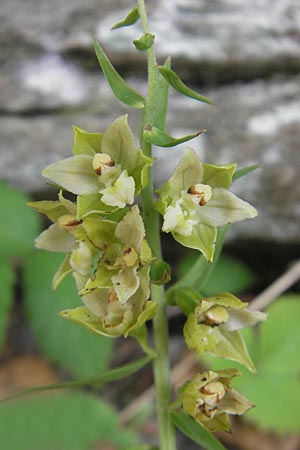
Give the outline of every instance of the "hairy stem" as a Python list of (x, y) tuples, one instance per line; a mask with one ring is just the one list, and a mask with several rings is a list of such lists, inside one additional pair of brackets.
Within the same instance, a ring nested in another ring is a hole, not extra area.
[[(166, 299), (163, 286), (152, 285), (152, 298), (156, 302), (158, 307), (156, 315), (153, 320), (155, 347), (157, 355), (153, 363), (156, 398), (158, 424), (159, 430), (160, 450), (176, 450), (175, 435), (175, 431), (170, 419), (169, 412), (169, 408), (171, 400), (170, 377), (170, 365), (168, 344), (169, 342), (168, 323), (166, 311)], [(149, 183), (142, 192), (143, 215), (145, 224), (147, 239), (151, 247), (155, 257), (162, 259), (159, 219), (158, 213), (155, 209), (154, 198), (152, 169), (149, 169)], [(148, 88), (145, 107), (142, 118), (141, 129), (141, 144), (144, 154), (150, 157), (152, 156), (152, 150), (151, 145), (143, 140), (143, 129), (149, 125), (153, 125), (155, 106), (157, 100), (157, 87), (158, 73), (156, 67), (156, 60), (153, 47), (147, 50), (148, 72)], [(147, 16), (144, 0), (138, 0), (138, 6), (144, 32), (149, 34), (149, 29)]]

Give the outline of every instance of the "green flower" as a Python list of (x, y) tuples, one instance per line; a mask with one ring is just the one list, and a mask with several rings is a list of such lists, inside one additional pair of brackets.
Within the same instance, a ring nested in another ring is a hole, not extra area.
[(182, 402), (183, 410), (192, 417), (203, 427), (211, 432), (219, 430), (230, 431), (231, 429), (228, 417), (229, 414), (241, 415), (254, 406), (252, 403), (237, 391), (231, 388), (232, 379), (236, 376), (240, 375), (240, 372), (234, 369), (219, 371), (210, 371), (199, 373), (193, 380), (189, 382), (181, 388), (180, 398)]
[(166, 233), (171, 232), (174, 238), (183, 245), (201, 251), (210, 262), (213, 258), (216, 235), (216, 228), (224, 225), (257, 216), (256, 210), (249, 204), (228, 191), (232, 181), (232, 176), (236, 168), (236, 164), (217, 165), (202, 164), (195, 152), (188, 148), (172, 176), (158, 192), (159, 196), (157, 207), (164, 219), (162, 228)]
[(249, 355), (245, 342), (239, 331), (242, 328), (255, 325), (258, 323), (266, 320), (268, 314), (257, 311), (252, 311), (247, 308), (247, 303), (241, 301), (234, 296), (228, 293), (223, 293), (216, 296), (202, 299), (196, 307), (193, 313), (189, 314), (184, 327), (184, 335), (187, 346), (191, 349), (195, 349), (199, 355), (208, 352), (215, 356), (236, 361), (246, 366), (250, 371), (255, 372), (255, 367)]
[[(143, 325), (154, 316), (157, 304), (149, 300), (150, 290), (149, 267), (142, 267), (139, 272), (139, 286), (133, 295), (128, 298), (126, 302), (122, 303), (119, 300), (118, 295), (114, 287), (100, 289), (95, 292), (82, 296), (82, 299), (86, 306), (68, 310), (62, 311), (60, 315), (87, 328), (90, 331), (97, 334), (114, 337), (124, 335), (125, 337), (132, 333)], [(86, 278), (76, 273), (75, 276), (78, 288), (80, 288), (80, 283), (85, 284)]]
[(134, 203), (134, 198), (146, 184), (147, 168), (153, 161), (144, 155), (141, 150), (136, 147), (133, 135), (127, 123), (126, 115), (115, 120), (105, 133), (89, 133), (74, 127), (75, 134), (73, 156), (51, 164), (43, 171), (43, 175), (64, 189), (84, 198), (78, 202), (78, 219), (85, 215), (96, 212), (102, 214), (108, 213)]
[(114, 288), (119, 302), (123, 303), (127, 302), (129, 298), (133, 296), (138, 289), (140, 284), (140, 268), (147, 265), (153, 260), (150, 247), (145, 239), (145, 231), (143, 221), (137, 205), (134, 205), (126, 214), (119, 223), (102, 219), (87, 219), (83, 221), (83, 227), (86, 232), (88, 240), (96, 248), (100, 250), (98, 259), (94, 273), (87, 281), (80, 293), (80, 295), (84, 296), (96, 290), (100, 290), (104, 288)]

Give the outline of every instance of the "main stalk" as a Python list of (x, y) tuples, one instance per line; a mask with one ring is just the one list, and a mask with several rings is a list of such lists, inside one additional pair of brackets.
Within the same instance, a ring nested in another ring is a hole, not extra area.
[[(169, 411), (171, 400), (170, 371), (168, 321), (166, 311), (166, 300), (163, 286), (152, 285), (152, 300), (157, 303), (157, 311), (153, 321), (155, 349), (157, 355), (153, 363), (158, 423), (159, 431), (160, 450), (176, 450), (175, 435), (175, 430), (170, 420)], [(155, 258), (162, 259), (160, 235), (159, 216), (154, 204), (153, 176), (151, 167), (149, 170), (149, 180), (148, 184), (142, 192), (143, 215), (146, 231), (147, 239), (151, 247)], [(152, 151), (151, 144), (144, 141), (142, 131), (147, 125), (153, 125), (155, 105), (158, 100), (157, 95), (157, 86), (158, 72), (156, 68), (156, 60), (153, 46), (147, 50), (148, 74), (148, 88), (145, 106), (142, 117), (141, 130), (141, 146), (145, 155), (152, 157)], [(150, 33), (149, 29), (147, 16), (144, 0), (138, 0), (138, 6), (144, 33)]]

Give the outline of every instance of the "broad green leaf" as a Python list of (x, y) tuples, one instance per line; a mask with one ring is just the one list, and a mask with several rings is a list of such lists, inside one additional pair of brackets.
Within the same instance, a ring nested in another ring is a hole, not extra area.
[(52, 277), (63, 259), (59, 255), (43, 252), (36, 252), (27, 262), (24, 272), (25, 306), (30, 325), (38, 341), (40, 347), (49, 359), (78, 376), (87, 376), (103, 371), (107, 366), (111, 354), (112, 340), (92, 336), (83, 329), (59, 318), (57, 313), (64, 308), (71, 308), (81, 304), (72, 278), (67, 279), (55, 292), (51, 291)]
[(227, 189), (231, 186), (234, 173), (236, 169), (236, 163), (232, 163), (228, 164), (221, 165), (207, 164), (203, 164), (204, 171), (202, 181), (202, 183), (210, 185), (212, 187), (219, 187)]
[(1, 287), (0, 302), (0, 353), (2, 349), (5, 341), (5, 339), (9, 316), (9, 311), (13, 301), (14, 291), (15, 273), (11, 265), (5, 260), (0, 259), (0, 283)]
[[(214, 270), (208, 280), (201, 284), (201, 293), (207, 296), (211, 296), (223, 291), (230, 292), (234, 294), (238, 294), (249, 288), (254, 282), (255, 278), (253, 272), (241, 261), (227, 255), (222, 255), (219, 259)], [(195, 252), (183, 258), (180, 262), (177, 268), (177, 273), (179, 278), (183, 277), (193, 266), (197, 261), (199, 257), (197, 253)]]
[(17, 450), (52, 450), (56, 449), (71, 450), (86, 450), (92, 447), (96, 442), (113, 444), (118, 449), (131, 445), (137, 440), (133, 433), (124, 430), (119, 426), (117, 413), (107, 404), (100, 399), (84, 393), (72, 392), (28, 399), (1, 406), (0, 411), (0, 423), (1, 445), (2, 449)]
[(163, 285), (167, 283), (171, 280), (171, 269), (169, 264), (162, 260), (157, 260), (152, 263), (150, 271), (150, 279), (152, 283), (159, 285)]
[(213, 105), (214, 103), (210, 100), (207, 98), (199, 94), (195, 91), (190, 88), (185, 84), (183, 82), (175, 72), (169, 68), (168, 68), (164, 66), (158, 66), (157, 68), (162, 75), (172, 87), (180, 93), (186, 96), (197, 100), (203, 102)]
[[(158, 71), (157, 92), (157, 98), (159, 98), (159, 102), (154, 105), (154, 118), (153, 125), (161, 130), (165, 130), (168, 110), (169, 83), (165, 79)], [(171, 59), (169, 56), (164, 63), (164, 67), (169, 68), (171, 67)]]
[(150, 33), (144, 33), (140, 38), (133, 41), (134, 44), (137, 50), (141, 51), (145, 51), (152, 47), (154, 43), (155, 37), (155, 36)]
[(204, 130), (179, 138), (175, 138), (169, 135), (160, 129), (155, 127), (151, 127), (151, 129), (145, 129), (143, 134), (145, 141), (158, 146), (165, 147), (173, 147), (180, 144), (188, 141), (200, 135)]
[[(268, 310), (269, 316), (267, 321), (255, 330), (248, 329), (243, 331), (243, 335), (258, 370), (257, 374), (251, 374), (244, 370), (242, 376), (236, 380), (235, 387), (252, 401), (257, 406), (244, 417), (258, 426), (263, 430), (286, 434), (298, 433), (300, 420), (300, 384), (299, 380), (300, 364), (299, 352), (300, 338), (299, 318), (300, 314), (300, 296), (291, 294), (279, 298)], [(206, 356), (204, 360), (213, 369), (232, 367), (238, 367), (235, 363), (219, 360)]]
[(101, 148), (101, 144), (103, 133), (94, 133), (88, 132), (79, 128), (80, 127), (73, 126), (74, 137), (73, 154), (74, 156), (80, 154), (86, 154), (90, 156), (94, 156), (96, 152), (100, 152)]
[(58, 185), (76, 195), (91, 195), (99, 192), (100, 187), (97, 174), (95, 172), (92, 165), (93, 157), (86, 154), (79, 154), (74, 156), (52, 163), (43, 170), (42, 175)]
[(56, 390), (65, 389), (97, 386), (98, 388), (104, 386), (105, 384), (125, 378), (135, 373), (145, 366), (153, 359), (153, 355), (141, 358), (122, 366), (103, 372), (99, 375), (92, 377), (76, 380), (57, 383), (46, 385), (37, 386), (19, 391), (6, 397), (0, 398), (0, 404), (18, 398), (36, 393)]
[(122, 102), (132, 107), (137, 108), (144, 108), (144, 99), (141, 95), (128, 85), (115, 69), (111, 63), (98, 42), (94, 39), (94, 45), (97, 58), (105, 77), (107, 80), (113, 92), (118, 99)]
[(29, 200), (27, 196), (2, 182), (0, 184), (0, 208), (1, 212), (0, 227), (0, 254), (2, 259), (26, 256), (33, 248), (34, 239), (40, 230), (40, 224), (38, 214), (30, 209), (26, 204)]
[(170, 415), (173, 423), (178, 429), (192, 440), (200, 445), (206, 450), (226, 450), (225, 448), (217, 438), (209, 432), (204, 429), (201, 425), (188, 415), (183, 412), (171, 411)]
[(140, 17), (139, 11), (138, 7), (134, 7), (123, 20), (115, 24), (111, 29), (112, 30), (132, 25), (138, 21)]
[(193, 229), (191, 236), (185, 236), (181, 234), (177, 233), (172, 233), (175, 240), (186, 247), (198, 250), (203, 253), (205, 257), (209, 262), (213, 261), (215, 245), (217, 235), (217, 231), (215, 227), (207, 226), (203, 224), (198, 223)]
[(233, 181), (235, 181), (240, 178), (247, 174), (260, 168), (260, 165), (258, 164), (254, 164), (256, 165), (253, 165), (237, 170), (234, 174), (232, 178)]

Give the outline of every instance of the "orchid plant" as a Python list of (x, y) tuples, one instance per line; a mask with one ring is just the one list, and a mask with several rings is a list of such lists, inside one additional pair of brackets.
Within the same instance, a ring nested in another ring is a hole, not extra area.
[[(144, 34), (133, 43), (138, 51), (146, 52), (148, 64), (148, 90), (145, 98), (127, 84), (114, 68), (99, 43), (95, 40), (95, 51), (102, 70), (113, 92), (120, 101), (141, 111), (141, 124), (138, 133), (139, 145), (127, 122), (127, 115), (119, 116), (104, 132), (89, 132), (74, 126), (73, 156), (50, 164), (43, 172), (44, 176), (59, 188), (58, 200), (33, 202), (29, 205), (47, 216), (54, 223), (36, 239), (36, 246), (41, 249), (65, 253), (65, 258), (54, 276), (52, 288), (56, 289), (68, 274), (73, 275), (83, 306), (60, 312), (61, 316), (87, 328), (92, 333), (111, 337), (132, 336), (137, 339), (148, 356), (143, 363), (153, 362), (159, 431), (158, 444), (160, 450), (175, 450), (175, 427), (179, 428), (188, 434), (190, 421), (196, 421), (200, 442), (202, 434), (221, 430), (230, 431), (229, 414), (242, 414), (254, 405), (231, 387), (232, 379), (240, 373), (235, 369), (216, 372), (210, 370), (198, 374), (179, 389), (177, 400), (173, 401), (171, 393), (168, 337), (167, 303), (180, 308), (187, 317), (183, 331), (187, 347), (201, 355), (206, 352), (221, 358), (234, 360), (244, 365), (252, 372), (255, 368), (239, 330), (265, 320), (266, 314), (246, 309), (248, 305), (229, 293), (221, 293), (215, 297), (205, 298), (201, 295), (201, 284), (213, 269), (221, 249), (229, 224), (257, 216), (255, 208), (229, 191), (233, 181), (253, 169), (253, 167), (237, 171), (235, 163), (219, 165), (203, 163), (192, 148), (187, 148), (169, 180), (155, 192), (153, 184), (152, 163), (152, 145), (168, 148), (197, 137), (201, 132), (175, 139), (165, 132), (169, 86), (183, 95), (208, 104), (213, 102), (185, 85), (171, 67), (170, 58), (162, 65), (157, 65), (154, 49), (154, 35), (150, 33), (144, 0), (138, 0), (137, 4), (124, 19), (112, 28), (118, 28), (131, 25), (140, 20)], [(164, 261), (161, 249), (161, 228), (183, 246), (199, 250), (199, 260), (189, 274), (175, 283), (166, 291), (164, 285), (172, 279), (169, 265)], [(153, 320), (154, 348), (147, 343), (147, 323)], [(135, 449), (153, 448), (141, 445)]]

